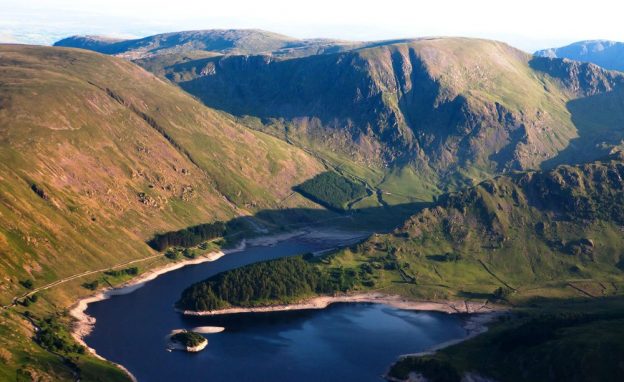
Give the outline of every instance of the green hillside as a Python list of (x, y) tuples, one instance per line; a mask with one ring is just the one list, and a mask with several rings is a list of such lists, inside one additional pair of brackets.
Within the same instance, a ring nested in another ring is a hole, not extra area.
[[(268, 209), (278, 211), (291, 207), (319, 208), (292, 191), (293, 187), (323, 171), (325, 167), (310, 155), (273, 137), (247, 129), (227, 114), (207, 108), (179, 89), (125, 60), (75, 49), (6, 45), (0, 45), (0, 279), (0, 301), (3, 306), (31, 290), (70, 276), (140, 259), (151, 259), (137, 264), (140, 272), (168, 261), (145, 243), (156, 234), (220, 220), (224, 221)], [(106, 285), (98, 274), (69, 281), (61, 286), (39, 292), (36, 299), (24, 299), (25, 306), (2, 310), (0, 324), (4, 344), (0, 357), (0, 381), (14, 378), (18, 369), (38, 380), (70, 379), (72, 368), (63, 365), (62, 359), (32, 342), (33, 328), (18, 312), (30, 311), (38, 324), (73, 304), (77, 297), (92, 293), (91, 289)], [(122, 376), (118, 370), (94, 358), (76, 353), (69, 336), (67, 342), (53, 340), (55, 352), (74, 356), (84, 380), (89, 380), (90, 370)], [(54, 333), (66, 331), (67, 319), (61, 314), (49, 327)], [(111, 272), (106, 282), (119, 283), (128, 279), (124, 272)]]
[[(84, 51), (16, 46), (2, 46), (0, 81), (2, 89), (0, 165), (1, 218), (0, 239), (4, 253), (0, 271), (5, 276), (34, 279), (38, 282), (51, 280), (65, 272), (75, 272), (85, 266), (132, 258), (150, 253), (144, 242), (156, 232), (229, 218), (263, 209), (281, 207), (281, 200), (290, 195), (292, 187), (320, 171), (322, 166), (305, 153), (276, 139), (241, 127), (230, 116), (206, 108), (179, 90), (128, 62)], [(7, 298), (21, 289), (14, 278), (1, 292)], [(288, 199), (293, 206), (303, 201), (297, 197)], [(119, 248), (111, 253), (112, 242)]]
[[(624, 242), (621, 233), (624, 222), (624, 155), (615, 154), (603, 160), (578, 166), (563, 165), (546, 172), (522, 172), (485, 181), (474, 187), (442, 196), (435, 205), (413, 216), (401, 227), (390, 234), (374, 235), (367, 241), (352, 248), (318, 258), (308, 256), (257, 264), (224, 273), (192, 286), (183, 292), (177, 306), (190, 310), (216, 309), (234, 306), (253, 306), (296, 302), (311, 296), (363, 291), (375, 291), (418, 299), (475, 300), (510, 304), (518, 308), (510, 319), (495, 325), (492, 332), (428, 358), (420, 359), (406, 358), (393, 367), (391, 375), (405, 379), (411, 371), (418, 371), (435, 381), (458, 381), (464, 372), (474, 372), (503, 381), (556, 379), (587, 380), (593, 369), (610, 370), (595, 375), (609, 375), (608, 381), (624, 377), (624, 370), (612, 361), (624, 356), (624, 350), (617, 341), (622, 338), (621, 324), (624, 316), (621, 310), (622, 290), (624, 286), (624, 256), (621, 251)], [(578, 349), (568, 358), (557, 355), (568, 346)], [(533, 351), (546, 357), (535, 364)], [(294, 280), (287, 276), (294, 272), (303, 276)]]
[(375, 235), (368, 241), (351, 249), (325, 259), (317, 265), (322, 268), (339, 269), (354, 276), (353, 290), (364, 289), (380, 290), (420, 298), (494, 298), (497, 288), (509, 289), (518, 300), (535, 296), (569, 297), (590, 295), (596, 297), (617, 292), (623, 284), (620, 228), (624, 222), (622, 205), (624, 201), (624, 166), (619, 155), (607, 160), (579, 166), (560, 166), (549, 172), (531, 172), (498, 177), (466, 190), (444, 196), (433, 206), (411, 217), (403, 226), (391, 234)]

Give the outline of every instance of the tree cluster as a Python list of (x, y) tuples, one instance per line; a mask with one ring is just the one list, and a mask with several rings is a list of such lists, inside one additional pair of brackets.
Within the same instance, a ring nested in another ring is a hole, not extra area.
[(330, 209), (337, 210), (344, 210), (349, 202), (367, 195), (367, 189), (363, 184), (354, 182), (332, 171), (329, 171), (318, 175), (311, 179), (297, 186), (295, 190), (310, 199)]
[(158, 251), (162, 251), (170, 247), (174, 246), (187, 248), (196, 246), (204, 241), (213, 239), (224, 235), (226, 230), (226, 226), (224, 222), (217, 221), (217, 222), (198, 225), (177, 231), (160, 234), (157, 235), (148, 242), (149, 246)]

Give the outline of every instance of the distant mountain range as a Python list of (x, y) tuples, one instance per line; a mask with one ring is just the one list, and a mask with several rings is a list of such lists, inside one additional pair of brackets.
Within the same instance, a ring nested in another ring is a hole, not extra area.
[(624, 43), (605, 40), (592, 40), (576, 42), (563, 47), (540, 50), (535, 52), (535, 56), (553, 58), (564, 58), (584, 62), (590, 62), (600, 66), (606, 69), (624, 71)]
[(328, 39), (298, 39), (267, 31), (250, 29), (232, 29), (230, 30), (205, 30), (165, 33), (138, 39), (123, 40), (110, 38), (103, 36), (72, 36), (56, 42), (55, 46), (79, 48), (93, 50), (101, 53), (117, 55), (127, 58), (136, 59), (165, 54), (182, 53), (200, 55), (204, 52), (208, 52), (208, 56), (216, 54), (271, 54), (275, 56), (293, 57), (333, 52), (349, 49), (363, 45), (363, 43)]

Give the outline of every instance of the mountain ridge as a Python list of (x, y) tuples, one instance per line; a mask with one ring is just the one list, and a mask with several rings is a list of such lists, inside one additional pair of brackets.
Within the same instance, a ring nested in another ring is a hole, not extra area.
[(562, 47), (539, 50), (535, 52), (536, 56), (552, 58), (565, 58), (578, 61), (587, 62), (591, 62), (606, 69), (624, 71), (624, 43), (615, 41), (605, 40), (586, 40), (576, 42)]
[(362, 43), (340, 40), (319, 38), (309, 39), (299, 39), (259, 29), (208, 29), (163, 33), (142, 38), (121, 40), (100, 36), (86, 36), (76, 35), (55, 42), (54, 46), (81, 48), (131, 59), (142, 59), (165, 54), (186, 54), (190, 53), (199, 54), (209, 52), (221, 54), (270, 54), (276, 56), (292, 57), (313, 54), (319, 54), (326, 51), (337, 51), (360, 45)]
[(592, 65), (533, 57), (502, 43), (486, 40), (453, 38), (424, 38), (406, 42), (358, 48), (347, 52), (277, 61), (265, 56), (234, 56), (199, 59), (168, 66), (161, 75), (175, 82), (208, 105), (244, 117), (260, 118), (263, 130), (310, 148), (325, 146), (328, 151), (340, 151), (366, 164), (381, 167), (411, 162), (416, 171), (431, 177), (441, 174), (459, 175), (459, 182), (478, 180), (505, 170), (539, 168), (540, 164), (558, 155), (579, 132), (568, 107), (568, 101), (610, 92), (622, 84), (622, 75), (608, 72)]

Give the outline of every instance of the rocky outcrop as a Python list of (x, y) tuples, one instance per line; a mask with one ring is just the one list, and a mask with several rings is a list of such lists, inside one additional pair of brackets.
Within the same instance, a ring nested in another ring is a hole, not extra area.
[(543, 57), (536, 57), (531, 60), (530, 64), (533, 69), (543, 72), (554, 78), (558, 79), (568, 91), (576, 97), (584, 97), (612, 91), (615, 87), (624, 85), (624, 78), (621, 74), (607, 71), (592, 63), (574, 61), (566, 59), (562, 59)]

